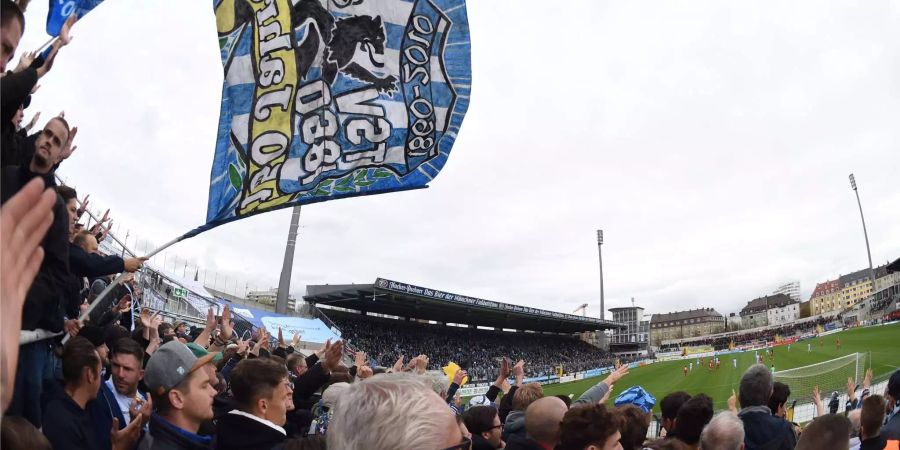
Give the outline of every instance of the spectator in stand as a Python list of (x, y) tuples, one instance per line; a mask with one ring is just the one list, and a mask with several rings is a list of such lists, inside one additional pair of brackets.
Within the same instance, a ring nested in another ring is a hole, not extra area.
[(143, 263), (148, 258), (132, 258), (124, 259), (116, 255), (103, 256), (98, 253), (98, 243), (96, 238), (89, 230), (76, 233), (69, 248), (71, 272), (77, 276), (91, 278), (124, 272), (134, 272), (142, 268)]
[(662, 399), (660, 406), (662, 417), (661, 429), (665, 431), (665, 437), (670, 438), (678, 437), (675, 433), (675, 421), (679, 410), (683, 404), (690, 400), (691, 395), (683, 391), (678, 391), (669, 394)]
[(506, 446), (502, 438), (502, 431), (503, 427), (497, 409), (492, 406), (475, 406), (467, 410), (463, 416), (465, 425), (472, 435), (472, 450), (487, 450), (500, 449)]
[(608, 409), (605, 405), (599, 404), (574, 406), (566, 413), (560, 425), (560, 439), (559, 450), (622, 450), (620, 442), (621, 434), (619, 430), (622, 426), (622, 418), (619, 412), (613, 409)]
[(885, 405), (884, 398), (879, 395), (872, 395), (863, 400), (861, 409), (860, 432), (860, 443), (859, 450), (881, 450), (886, 448), (888, 441), (881, 433), (882, 428), (885, 415)]
[(538, 383), (528, 383), (516, 390), (512, 397), (512, 410), (508, 415), (504, 424), (502, 435), (503, 441), (508, 441), (513, 436), (524, 439), (526, 434), (526, 411), (529, 405), (544, 396), (542, 386)]
[(559, 441), (559, 428), (563, 418), (568, 410), (568, 406), (558, 397), (544, 397), (536, 400), (528, 406), (525, 416), (525, 427), (528, 437), (522, 438), (514, 436), (507, 442), (506, 450), (549, 450), (555, 448)]
[(828, 414), (817, 418), (807, 426), (803, 432), (797, 445), (795, 450), (848, 450), (849, 444), (851, 423), (845, 416), (838, 414)]
[[(49, 401), (45, 410), (43, 432), (55, 450), (80, 449), (88, 450), (109, 448), (101, 447), (94, 434), (94, 427), (86, 408), (88, 403), (96, 398), (102, 382), (100, 377), (101, 360), (93, 344), (83, 337), (74, 337), (64, 346), (62, 358), (64, 386), (64, 395)], [(119, 430), (118, 425), (114, 420), (112, 429), (107, 429), (106, 433), (111, 433), (111, 442), (118, 448), (129, 448), (135, 443), (140, 431), (141, 419), (138, 415), (124, 430)]]
[(616, 407), (622, 417), (622, 424), (620, 428), (621, 437), (620, 441), (624, 450), (638, 450), (643, 448), (643, 443), (645, 442), (650, 423), (650, 418), (646, 412), (638, 406), (631, 404)]
[[(77, 334), (81, 323), (74, 319), (66, 320), (62, 312), (72, 306), (77, 317), (77, 305), (67, 305), (65, 299), (70, 291), (68, 264), (68, 241), (69, 219), (64, 202), (58, 195), (53, 210), (53, 222), (42, 242), (44, 257), (39, 272), (29, 290), (23, 307), (21, 328), (30, 336), (45, 336), (64, 330), (73, 335)], [(42, 414), (41, 405), (42, 381), (51, 356), (49, 342), (30, 337), (31, 341), (20, 345), (15, 393), (8, 414), (24, 416), (36, 426), (40, 427)], [(0, 183), (2, 187), (2, 203), (6, 203), (11, 196), (26, 186), (33, 178), (41, 177), (47, 186), (55, 186), (52, 174), (52, 164), (68, 133), (68, 127), (63, 119), (55, 118), (50, 120), (37, 140), (37, 149), (29, 166), (3, 168)]]
[(281, 444), (288, 437), (284, 427), (287, 420), (287, 407), (293, 394), (286, 366), (271, 359), (258, 358), (240, 361), (231, 373), (231, 389), (237, 408), (217, 419), (216, 449), (271, 449)]
[(676, 419), (676, 424), (677, 438), (693, 449), (699, 449), (701, 433), (704, 427), (709, 423), (713, 416), (713, 404), (712, 399), (704, 394), (698, 394), (686, 402), (679, 410)]
[(145, 370), (145, 382), (151, 393), (152, 401), (157, 411), (150, 417), (149, 432), (141, 442), (140, 448), (148, 450), (176, 449), (193, 450), (210, 448), (212, 437), (196, 434), (202, 423), (213, 418), (212, 402), (217, 392), (213, 386), (217, 381), (212, 363), (215, 354), (211, 353), (198, 359), (187, 346), (172, 340), (158, 349), (150, 359)]
[(900, 370), (896, 370), (890, 377), (884, 398), (886, 402), (886, 411), (887, 415), (885, 423), (880, 433), (888, 440), (900, 440)]
[(112, 351), (112, 355), (110, 359), (110, 378), (102, 383), (96, 399), (88, 403), (87, 410), (93, 423), (95, 434), (99, 448), (110, 448), (111, 444), (109, 431), (115, 420), (118, 425), (118, 429), (123, 429), (128, 425), (132, 418), (141, 415), (141, 423), (148, 423), (152, 410), (152, 401), (138, 391), (138, 386), (144, 375), (143, 364), (144, 352), (139, 343), (129, 338), (124, 338), (117, 341)]
[(407, 374), (388, 374), (377, 376), (352, 384), (338, 400), (327, 432), (327, 448), (335, 450), (380, 450), (463, 449), (468, 448), (468, 444), (445, 401), (436, 394), (418, 376)]
[(739, 401), (742, 408), (738, 414), (744, 424), (745, 436), (745, 445), (748, 450), (767, 449), (778, 450), (782, 449), (787, 450), (793, 449), (797, 439), (790, 423), (779, 417), (774, 416), (767, 405), (773, 391), (773, 381), (771, 373), (764, 364), (755, 364), (744, 373), (741, 379), (739, 391)]
[(2, 10), (0, 10), (0, 18), (2, 18), (2, 24), (0, 24), (0, 56), (0, 72), (5, 73), (7, 65), (12, 59), (17, 48), (25, 27), (24, 15), (17, 5), (12, 0), (2, 0)]
[(773, 387), (773, 391), (768, 401), (768, 405), (773, 415), (781, 418), (785, 418), (787, 413), (787, 402), (791, 392), (789, 386), (780, 382), (774, 382)]
[(700, 448), (703, 450), (743, 450), (745, 446), (744, 443), (744, 428), (743, 423), (732, 411), (724, 411), (715, 415), (706, 427), (702, 430)]

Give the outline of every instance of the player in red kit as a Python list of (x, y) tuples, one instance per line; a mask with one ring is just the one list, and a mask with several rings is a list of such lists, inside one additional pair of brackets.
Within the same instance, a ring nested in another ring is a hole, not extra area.
[(683, 367), (683, 371), (685, 378), (688, 374), (688, 367), (686, 366)]

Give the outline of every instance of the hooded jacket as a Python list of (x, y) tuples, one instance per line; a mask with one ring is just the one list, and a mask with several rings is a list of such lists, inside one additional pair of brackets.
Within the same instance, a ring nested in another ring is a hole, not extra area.
[(509, 413), (506, 419), (502, 433), (502, 437), (504, 441), (508, 441), (513, 436), (524, 439), (526, 437), (525, 422), (525, 411), (514, 410)]
[(150, 419), (149, 432), (144, 437), (138, 446), (138, 450), (207, 450), (211, 449), (212, 438), (208, 436), (203, 436), (195, 434), (179, 428), (156, 414), (153, 414)]

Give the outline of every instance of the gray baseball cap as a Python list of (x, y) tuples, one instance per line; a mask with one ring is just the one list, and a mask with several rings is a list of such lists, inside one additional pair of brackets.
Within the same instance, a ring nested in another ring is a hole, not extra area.
[(173, 340), (159, 347), (150, 358), (145, 369), (144, 381), (150, 391), (158, 395), (164, 394), (180, 383), (193, 371), (211, 362), (218, 352), (208, 354), (199, 358), (183, 343)]

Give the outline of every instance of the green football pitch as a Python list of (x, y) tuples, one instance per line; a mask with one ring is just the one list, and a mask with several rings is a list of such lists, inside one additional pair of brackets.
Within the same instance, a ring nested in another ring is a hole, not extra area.
[[(698, 370), (696, 359), (660, 362), (633, 369), (615, 385), (611, 398), (632, 386), (641, 386), (657, 398), (657, 403), (653, 413), (659, 413), (659, 402), (667, 394), (676, 391), (685, 391), (691, 394), (704, 393), (712, 397), (716, 410), (727, 408), (727, 400), (733, 389), (737, 391), (740, 378), (744, 371), (754, 363), (755, 355), (754, 350), (720, 356), (721, 368), (711, 371), (704, 367)], [(891, 325), (852, 329), (796, 343), (788, 350), (787, 346), (776, 346), (774, 362), (769, 358), (764, 359), (767, 366), (774, 363), (776, 371), (810, 365), (859, 352), (868, 354), (867, 365), (871, 366), (876, 381), (885, 379), (891, 372), (900, 368), (900, 322)], [(604, 376), (573, 382), (544, 386), (545, 395), (572, 395), (576, 398), (593, 385), (601, 381)], [(790, 398), (806, 404), (811, 397), (811, 392), (792, 392)], [(694, 368), (686, 377), (683, 373), (683, 367), (690, 361), (694, 361)], [(842, 345), (839, 351), (836, 347), (835, 341), (840, 338)], [(737, 359), (737, 369), (733, 368), (732, 359)], [(811, 351), (807, 353), (807, 343), (811, 343)]]

